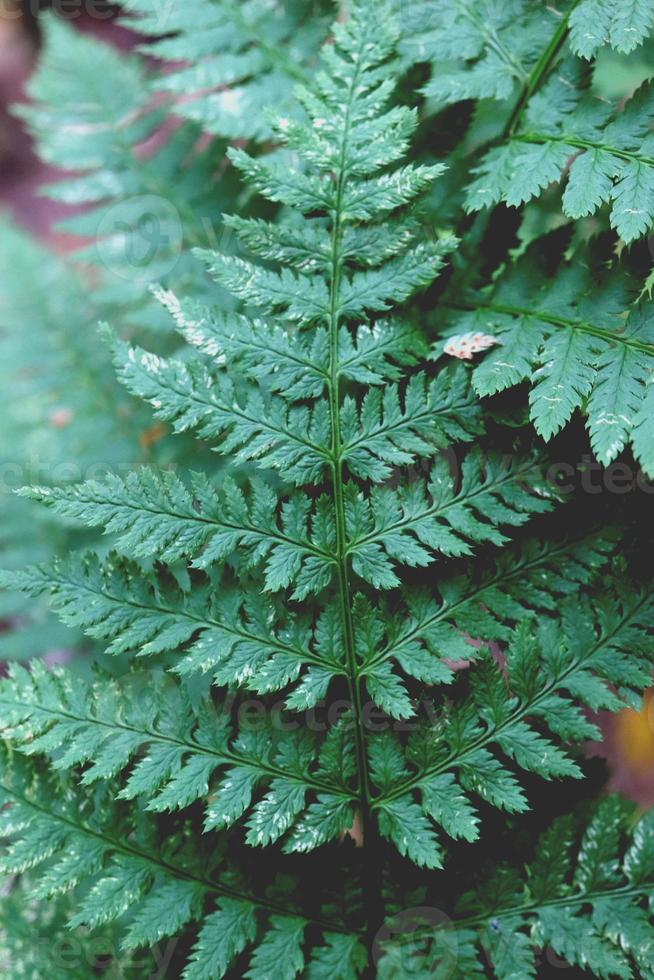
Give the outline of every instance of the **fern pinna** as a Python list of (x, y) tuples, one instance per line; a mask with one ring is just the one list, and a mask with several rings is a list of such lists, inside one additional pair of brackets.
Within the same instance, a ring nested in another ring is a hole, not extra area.
[[(299, 104), (275, 121), (276, 150), (263, 156), (232, 148), (228, 156), (247, 184), (279, 209), (279, 221), (239, 214), (223, 219), (242, 245), (236, 255), (200, 249), (210, 275), (235, 301), (214, 308), (165, 286), (154, 291), (186, 345), (170, 358), (115, 339), (116, 368), (122, 382), (178, 432), (192, 431), (226, 459), (220, 476), (146, 468), (72, 486), (24, 489), (63, 517), (112, 534), (112, 552), (74, 554), (5, 578), (36, 596), (48, 593), (63, 622), (104, 643), (107, 655), (92, 673), (16, 667), (0, 686), (3, 738), (2, 870), (27, 877), (37, 898), (76, 893), (73, 927), (118, 928), (123, 949), (153, 948), (175, 936), (171, 973), (187, 979), (395, 976), (531, 977), (547, 951), (600, 977), (652, 976), (653, 822), (613, 797), (558, 819), (535, 847), (525, 848), (518, 824), (540, 779), (580, 779), (586, 768), (579, 745), (600, 735), (592, 713), (636, 704), (651, 675), (652, 595), (616, 566), (609, 586), (604, 574), (617, 543), (611, 530), (576, 539), (537, 536), (560, 497), (531, 436), (516, 433), (509, 463), (501, 451), (501, 413), (484, 412), (478, 398), (525, 379), (553, 320), (539, 316), (534, 354), (509, 374), (493, 353), (471, 373), (428, 343), (421, 304), (404, 302), (433, 283), (459, 245), (441, 226), (427, 235), (420, 202), (446, 176), (439, 162), (404, 162), (419, 116), (393, 96), (407, 47), (388, 8), (363, 0), (335, 25), (313, 83), (297, 90)], [(502, 810), (496, 867), (467, 869), (462, 849), (492, 826)], [(462, 47), (463, 75), (474, 74), (486, 49)], [(445, 912), (407, 925), (406, 913), (432, 907)], [(510, 535), (534, 518), (537, 532), (511, 544)], [(435, 66), (426, 92), (452, 84)], [(523, 52), (528, 73), (540, 64), (531, 47)], [(475, 12), (464, 3), (455, 5), (464, 23)], [(456, 562), (484, 550), (484, 564)]]

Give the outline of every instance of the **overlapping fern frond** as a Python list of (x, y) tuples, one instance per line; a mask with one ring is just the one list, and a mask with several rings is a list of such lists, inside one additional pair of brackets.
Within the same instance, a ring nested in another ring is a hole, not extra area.
[(471, 212), (503, 201), (514, 207), (529, 201), (566, 173), (567, 177), (562, 203), (564, 214), (575, 219), (594, 214), (602, 204), (611, 203), (610, 224), (627, 244), (650, 232), (653, 222), (651, 190), (654, 177), (651, 129), (652, 122), (650, 85), (645, 83), (624, 106), (613, 107), (584, 91), (579, 82), (579, 63), (570, 58), (527, 105), (521, 123), (504, 144), (489, 151), (475, 169), (475, 179), (468, 188), (467, 207)]
[(272, 136), (267, 109), (274, 104), (278, 110), (292, 109), (294, 85), (310, 78), (310, 67), (328, 34), (330, 9), (324, 4), (296, 0), (270, 3), (254, 0), (240, 3), (235, 0), (196, 0), (183, 6), (151, 0), (128, 0), (122, 6), (126, 25), (151, 39), (141, 47), (148, 54), (176, 66), (176, 70), (163, 72), (152, 81), (152, 89), (169, 93), (179, 98), (174, 110), (182, 116), (198, 122), (204, 131), (229, 139), (240, 138), (262, 141)]
[(555, 279), (547, 280), (537, 273), (537, 256), (517, 265), (501, 278), (493, 290), (469, 298), (468, 309), (454, 315), (450, 330), (458, 335), (481, 330), (491, 331), (499, 344), (473, 370), (473, 386), (480, 396), (489, 396), (527, 380), (530, 384), (530, 415), (538, 433), (547, 440), (559, 432), (577, 409), (583, 409), (594, 455), (604, 466), (614, 461), (629, 442), (636, 457), (648, 474), (654, 472), (651, 380), (654, 363), (654, 313), (648, 300), (629, 309), (632, 290), (622, 276), (612, 275), (599, 284), (591, 271), (580, 263), (560, 267)]
[(462, 0), (450, 3), (445, 0), (421, 0), (417, 4), (405, 5), (398, 0), (396, 5), (402, 29), (402, 38), (399, 48), (400, 54), (410, 62), (430, 62), (431, 77), (421, 91), (434, 108), (471, 99), (509, 99), (526, 82), (542, 51), (542, 38), (557, 29), (563, 17), (563, 12), (556, 9), (556, 5), (541, 6), (520, 0), (485, 0), (479, 3)]
[(584, 822), (580, 813), (556, 819), (538, 842), (535, 855), (520, 868), (500, 864), (486, 877), (478, 875), (471, 890), (461, 898), (450, 919), (440, 910), (418, 907), (390, 918), (387, 937), (379, 944), (378, 977), (391, 978), (411, 969), (424, 976), (445, 972), (452, 977), (487, 977), (487, 966), (497, 978), (545, 976), (565, 964), (575, 966), (589, 975), (602, 978), (652, 976), (651, 944), (654, 937), (650, 900), (652, 888), (651, 812), (639, 819), (628, 804), (613, 796), (602, 801)]
[[(200, 129), (191, 122), (181, 126), (169, 117), (169, 107), (154, 100), (147, 90), (147, 73), (137, 56), (121, 54), (106, 43), (78, 32), (69, 24), (53, 17), (43, 19), (43, 47), (38, 67), (26, 85), (30, 101), (13, 107), (35, 139), (41, 158), (67, 175), (44, 186), (45, 195), (76, 210), (58, 223), (76, 246), (76, 257), (115, 277), (113, 297), (121, 294), (122, 303), (144, 300), (144, 285), (172, 275), (168, 281), (189, 283), (189, 258), (183, 245), (207, 243), (220, 235), (211, 217), (218, 203), (216, 186), (212, 185), (210, 210), (206, 191), (224, 153), (224, 144), (199, 148)], [(224, 204), (235, 189), (227, 176), (221, 183)]]

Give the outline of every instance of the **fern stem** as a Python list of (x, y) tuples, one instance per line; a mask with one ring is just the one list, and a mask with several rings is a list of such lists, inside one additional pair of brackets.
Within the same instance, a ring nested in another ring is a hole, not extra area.
[(536, 92), (551, 66), (557, 54), (564, 43), (568, 32), (569, 19), (579, 0), (574, 0), (562, 18), (550, 41), (533, 69), (527, 81), (523, 86), (519, 96), (505, 127), (502, 138), (502, 143), (511, 136), (519, 124), (523, 112), (532, 95)]
[(354, 720), (356, 749), (359, 768), (359, 787), (362, 819), (365, 829), (368, 819), (368, 807), (370, 796), (360, 685), (356, 679), (357, 667), (355, 641), (351, 607), (351, 595), (348, 571), (348, 546), (343, 484), (342, 441), (340, 427), (340, 382), (338, 344), (339, 318), (338, 301), (342, 263), (341, 252), (342, 226), (341, 215), (347, 135), (347, 130), (343, 140), (342, 159), (336, 210), (332, 234), (332, 264), (329, 331), (330, 357), (329, 405), (332, 437), (331, 461), (332, 485), (335, 515), (337, 573), (348, 677)]
[(564, 144), (580, 150), (596, 150), (629, 162), (636, 162), (654, 168), (654, 157), (644, 155), (639, 151), (630, 151), (595, 141), (572, 136), (568, 137), (564, 135), (555, 136), (543, 135), (536, 133), (522, 133), (513, 137), (514, 141), (535, 145)]
[(337, 175), (337, 189), (332, 222), (331, 243), (329, 321), (329, 378), (328, 387), (331, 430), (331, 478), (335, 517), (337, 573), (339, 600), (343, 630), (349, 693), (353, 714), (355, 746), (357, 761), (360, 815), (364, 847), (363, 868), (363, 902), (369, 940), (381, 923), (380, 905), (381, 887), (377, 875), (378, 860), (372, 852), (374, 825), (371, 820), (370, 805), (371, 795), (363, 711), (364, 682), (358, 676), (355, 636), (352, 615), (352, 598), (349, 580), (347, 531), (343, 479), (343, 446), (340, 423), (340, 384), (339, 339), (340, 313), (339, 305), (341, 278), (344, 259), (342, 247), (343, 229), (343, 200), (347, 179), (347, 161), (352, 109), (361, 73), (361, 60), (367, 39), (363, 31), (356, 57), (356, 66), (348, 87)]
[[(571, 907), (583, 905), (609, 897), (617, 899), (624, 898), (634, 898), (651, 894), (654, 885), (654, 881), (648, 881), (636, 886), (625, 886), (618, 888), (563, 896), (543, 902), (527, 904), (496, 910), (493, 917), (504, 919), (516, 916), (520, 916), (546, 908), (559, 907)], [(454, 920), (454, 926), (459, 927), (468, 927), (487, 922), (491, 915), (487, 913), (482, 913), (464, 919)]]
[[(574, 0), (558, 25), (556, 30), (532, 71), (521, 87), (519, 96), (500, 136), (484, 143), (477, 149), (484, 152), (491, 146), (505, 144), (513, 135), (518, 126), (527, 103), (541, 85), (567, 35), (569, 18), (579, 0)], [(467, 215), (459, 227), (458, 237), (463, 242), (459, 257), (461, 275), (457, 276), (456, 282), (458, 294), (464, 293), (473, 279), (480, 273), (479, 264), (473, 258), (486, 255), (483, 242), (491, 220), (492, 210), (488, 209), (475, 215)]]

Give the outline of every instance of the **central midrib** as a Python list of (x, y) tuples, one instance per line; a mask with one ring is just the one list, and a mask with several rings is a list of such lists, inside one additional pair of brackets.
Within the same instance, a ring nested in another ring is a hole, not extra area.
[(362, 37), (357, 56), (356, 67), (349, 86), (344, 118), (331, 240), (331, 263), (330, 304), (328, 325), (329, 339), (329, 378), (328, 387), (332, 442), (330, 454), (336, 537), (336, 557), (339, 599), (343, 629), (349, 692), (354, 718), (354, 732), (357, 761), (359, 794), (364, 837), (369, 824), (369, 803), (370, 799), (369, 778), (361, 695), (361, 683), (357, 675), (356, 649), (352, 616), (352, 600), (350, 591), (348, 569), (348, 546), (344, 498), (342, 446), (340, 427), (339, 301), (342, 266), (342, 238), (343, 232), (342, 205), (346, 182), (346, 165), (353, 103), (361, 71), (362, 55), (366, 43)]

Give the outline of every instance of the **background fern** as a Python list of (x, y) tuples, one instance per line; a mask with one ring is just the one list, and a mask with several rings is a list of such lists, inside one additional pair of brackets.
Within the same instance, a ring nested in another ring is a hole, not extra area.
[[(546, 976), (552, 954), (596, 977), (652, 976), (652, 820), (602, 789), (583, 746), (601, 736), (597, 714), (638, 706), (651, 677), (654, 619), (642, 475), (628, 519), (612, 498), (556, 485), (560, 466), (591, 452), (605, 466), (618, 459), (653, 471), (649, 270), (651, 109), (641, 60), (654, 25), (649, 3), (442, 3), (346, 5), (333, 24), (323, 4), (196, 1), (187, 8), (128, 0), (122, 15), (143, 33), (148, 65), (46, 18), (43, 50), (22, 115), (46, 160), (78, 173), (47, 188), (56, 199), (86, 206), (64, 226), (90, 243), (61, 264), (6, 227), (12, 262), (1, 273), (10, 422), (3, 434), (2, 458), (25, 467), (33, 447), (47, 447), (44, 466), (17, 495), (4, 494), (3, 572), (3, 657), (44, 653), (55, 643), (82, 655), (67, 667), (14, 664), (0, 682), (2, 867), (9, 897), (0, 920), (0, 951), (27, 976), (57, 971), (42, 949), (26, 949), (20, 905), (29, 894), (45, 936), (69, 922), (82, 952), (97, 934), (109, 942), (108, 957), (90, 968), (148, 974), (153, 962), (188, 980), (245, 977)], [(135, 274), (129, 252), (151, 198), (171, 248)], [(634, 69), (625, 91), (602, 97), (601, 58), (621, 58)], [(68, 631), (59, 637), (40, 612), (44, 595)], [(44, 335), (37, 352), (19, 333), (26, 320)], [(80, 478), (55, 471), (62, 458), (74, 460)], [(26, 306), (36, 268), (43, 293)]]

